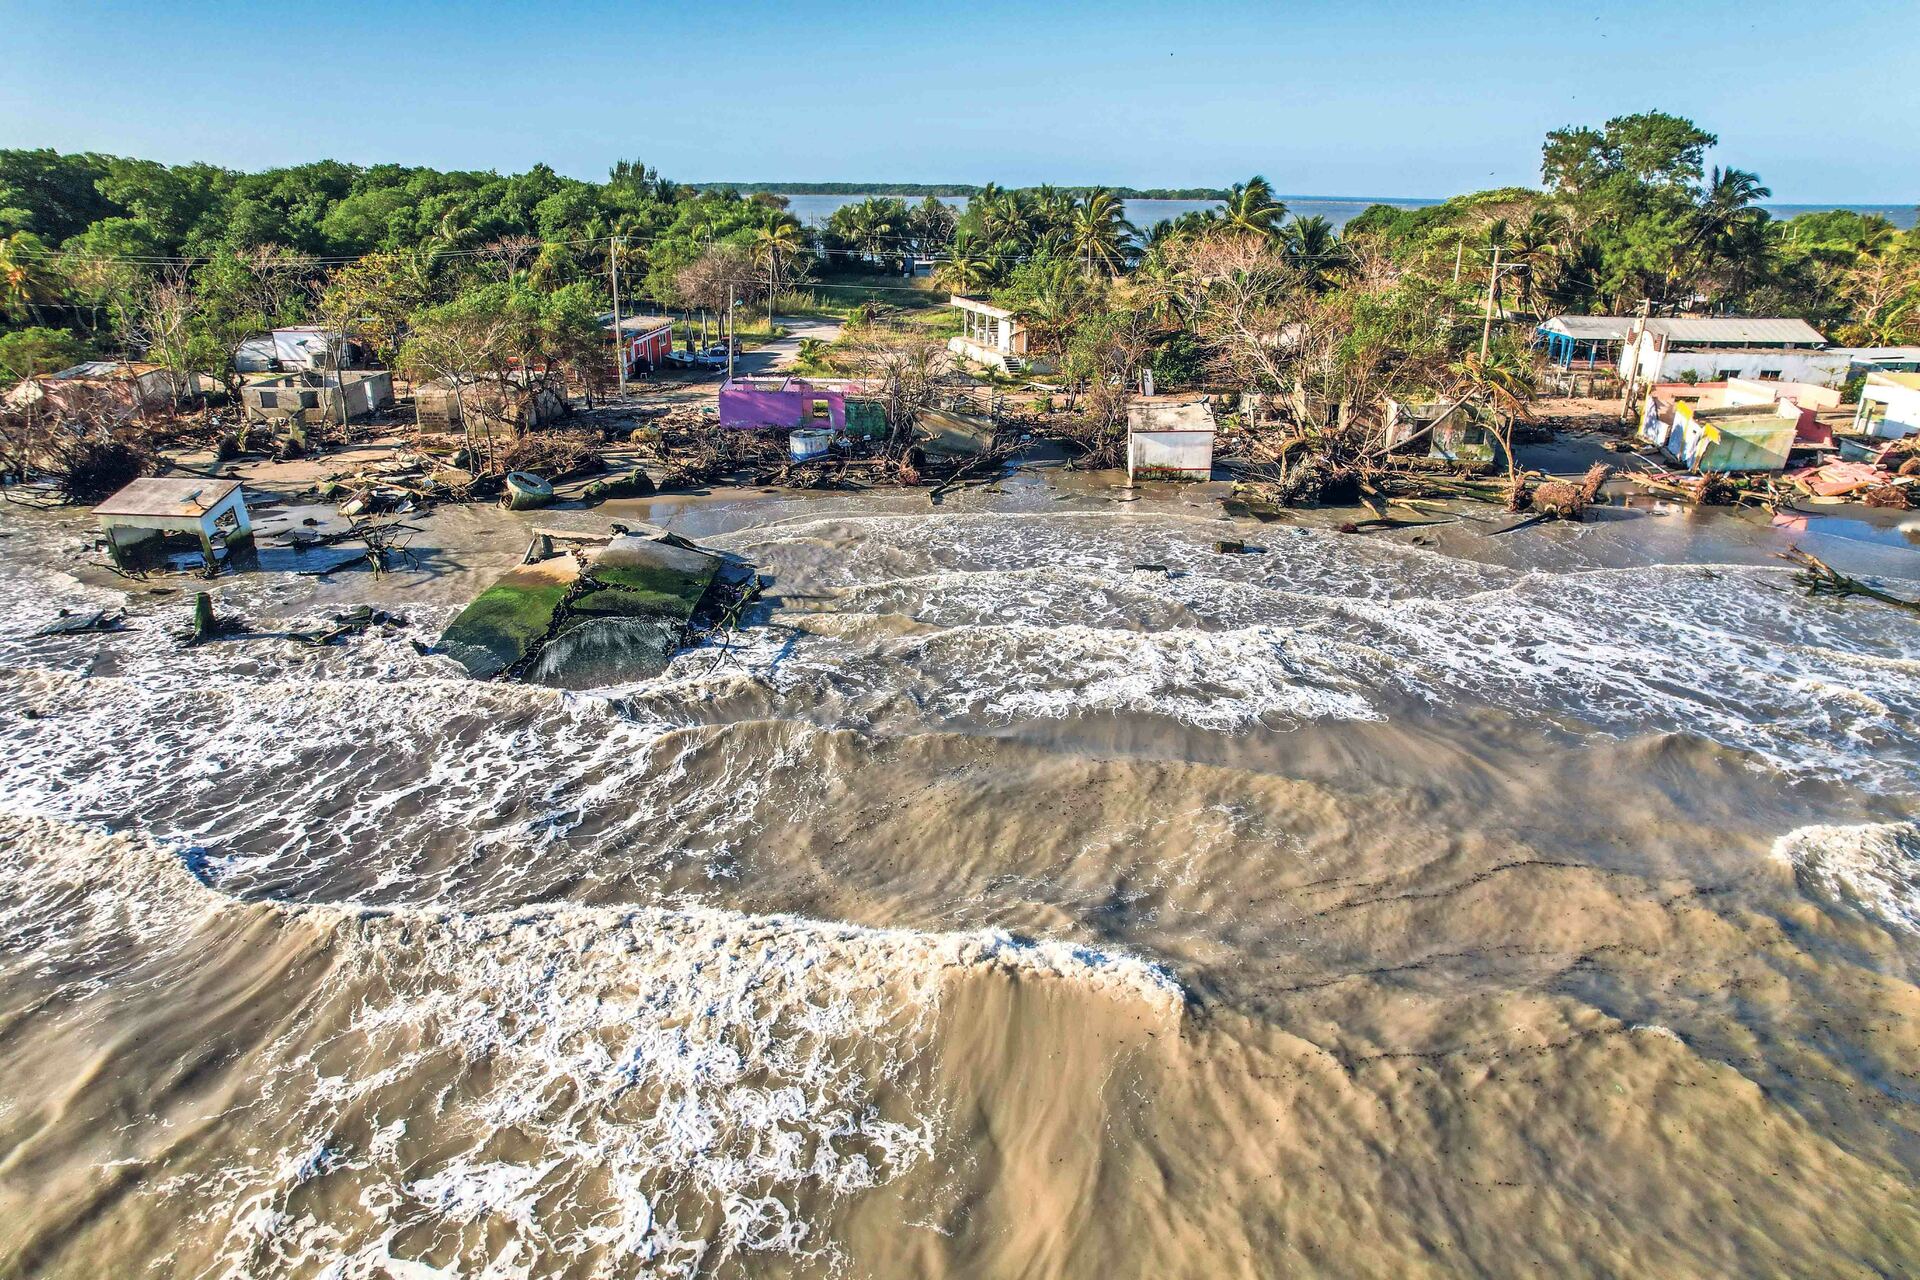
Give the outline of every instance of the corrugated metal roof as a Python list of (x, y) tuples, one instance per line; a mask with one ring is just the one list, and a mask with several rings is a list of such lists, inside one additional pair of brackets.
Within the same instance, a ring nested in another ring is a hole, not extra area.
[(93, 509), (95, 515), (184, 517), (191, 518), (203, 515), (241, 487), (241, 481), (186, 477), (182, 478), (145, 478), (135, 480)]
[(1825, 345), (1826, 338), (1804, 320), (1780, 318), (1715, 317), (1711, 318), (1659, 318), (1647, 320), (1645, 326), (1648, 332), (1667, 337), (1672, 344), (1699, 342), (1753, 346), (1796, 344)]
[[(649, 334), (662, 327), (670, 326), (672, 322), (669, 318), (655, 315), (629, 315), (621, 317), (620, 328), (623, 333), (636, 334)], [(598, 322), (601, 328), (611, 330), (613, 326), (613, 314), (610, 312), (599, 315)]]
[(1607, 340), (1624, 341), (1634, 321), (1629, 317), (1574, 315), (1558, 315), (1547, 321), (1542, 328), (1579, 340)]
[(160, 364), (106, 360), (94, 360), (84, 362), (45, 376), (53, 380), (88, 380), (133, 378), (164, 369)]
[(1920, 346), (1896, 346), (1892, 347), (1839, 347), (1830, 349), (1834, 354), (1847, 356), (1856, 363), (1879, 361), (1899, 361), (1920, 360)]

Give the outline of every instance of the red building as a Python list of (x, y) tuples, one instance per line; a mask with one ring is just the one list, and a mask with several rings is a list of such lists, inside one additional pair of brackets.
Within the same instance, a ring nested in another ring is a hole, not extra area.
[[(672, 348), (672, 320), (651, 316), (631, 316), (620, 319), (620, 342), (628, 375), (661, 367)], [(612, 330), (613, 322), (610, 315), (603, 318), (603, 327)]]

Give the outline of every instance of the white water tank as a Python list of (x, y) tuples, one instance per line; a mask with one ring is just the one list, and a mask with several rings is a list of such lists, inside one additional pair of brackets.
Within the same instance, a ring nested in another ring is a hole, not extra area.
[(825, 457), (828, 453), (833, 433), (829, 430), (817, 428), (802, 428), (790, 432), (790, 455), (793, 461), (810, 461)]

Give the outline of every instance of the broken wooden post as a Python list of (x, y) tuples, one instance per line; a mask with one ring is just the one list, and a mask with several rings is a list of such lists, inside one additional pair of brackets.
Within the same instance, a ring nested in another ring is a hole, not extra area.
[(200, 643), (213, 637), (216, 630), (216, 621), (210, 595), (204, 591), (195, 596), (191, 643)]

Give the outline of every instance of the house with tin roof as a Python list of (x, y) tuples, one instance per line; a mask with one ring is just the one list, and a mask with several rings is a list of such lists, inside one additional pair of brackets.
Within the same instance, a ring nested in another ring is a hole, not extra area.
[(1631, 317), (1574, 315), (1563, 314), (1552, 317), (1536, 328), (1536, 345), (1544, 349), (1549, 362), (1562, 368), (1590, 368), (1618, 364), (1621, 348), (1636, 321)]
[(1621, 348), (1620, 377), (1639, 385), (1688, 381), (1709, 382), (1735, 378), (1765, 381), (1792, 381), (1834, 388), (1846, 380), (1851, 364), (1851, 353), (1833, 350), (1824, 335), (1803, 320), (1786, 318), (1713, 317), (1636, 318)]

